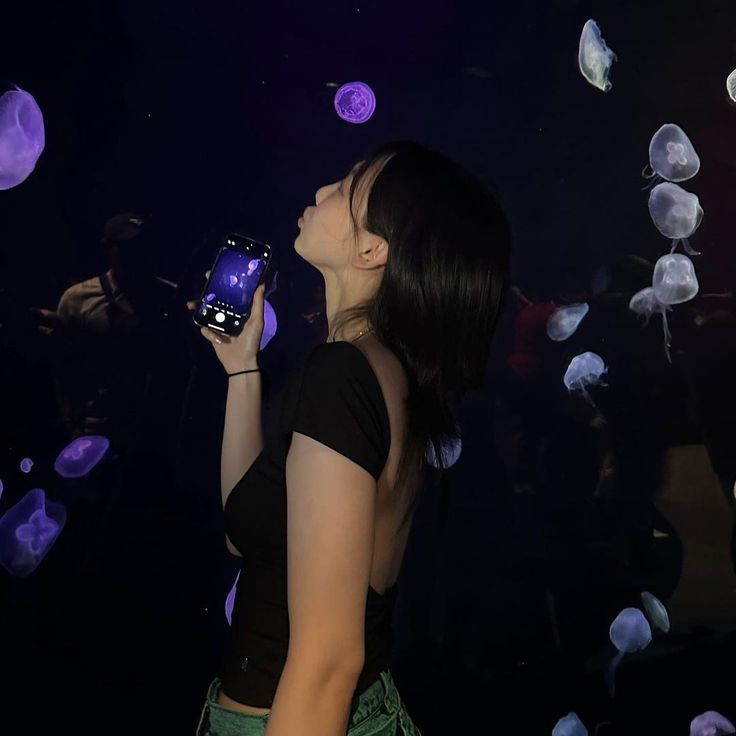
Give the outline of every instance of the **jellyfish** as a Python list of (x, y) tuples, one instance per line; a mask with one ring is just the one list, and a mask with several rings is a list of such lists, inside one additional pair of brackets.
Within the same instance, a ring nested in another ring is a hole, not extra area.
[(646, 178), (652, 179), (653, 184), (663, 179), (672, 182), (679, 182), (687, 180), (693, 177), (698, 173), (700, 166), (700, 159), (689, 138), (680, 126), (672, 123), (668, 123), (661, 126), (653, 136), (649, 145), (649, 166), (651, 172), (647, 173), (647, 166), (641, 174)]
[(659, 313), (662, 315), (664, 336), (664, 348), (667, 359), (671, 363), (670, 347), (671, 345), (671, 334), (668, 326), (667, 315), (667, 311), (671, 311), (672, 307), (659, 301), (653, 287), (646, 287), (633, 295), (629, 303), (629, 309), (641, 316), (645, 316), (644, 327), (648, 324), (649, 318), (655, 313)]
[(648, 204), (651, 217), (658, 230), (665, 236), (673, 239), (672, 247), (670, 252), (674, 252), (678, 243), (682, 241), (685, 251), (692, 256), (701, 254), (692, 248), (688, 241), (688, 237), (693, 234), (700, 224), (704, 215), (697, 196), (670, 182), (664, 182), (654, 187), (651, 191)]
[(0, 497), (1, 499), (2, 495), (4, 489), (4, 486), (1, 480), (0, 481)]
[(736, 68), (728, 76), (726, 80), (726, 86), (728, 94), (730, 98), (733, 102), (736, 102)]
[(31, 94), (17, 87), (6, 92), (0, 96), (0, 190), (9, 189), (23, 182), (33, 171), (45, 145), (45, 135), (43, 117), (40, 108)]
[(613, 697), (615, 686), (615, 671), (624, 654), (643, 650), (651, 642), (652, 636), (650, 625), (641, 610), (637, 608), (629, 607), (622, 610), (617, 616), (611, 625), (609, 632), (610, 639), (618, 651), (609, 665), (606, 675), (610, 696)]
[(590, 18), (585, 24), (582, 31), (579, 44), (578, 59), (579, 69), (586, 80), (595, 87), (605, 92), (609, 91), (613, 85), (608, 78), (611, 65), (618, 57), (607, 47), (596, 22)]
[(228, 622), (228, 625), (232, 625), (232, 614), (237, 588), (238, 583), (240, 575), (240, 571), (238, 571), (235, 581), (226, 599), (225, 606), (225, 615)]
[(373, 90), (365, 83), (357, 81), (343, 84), (337, 91), (334, 98), (334, 106), (339, 116), (348, 122), (357, 124), (366, 122), (373, 115), (376, 105), (376, 99)]
[(731, 734), (736, 734), (736, 727), (729, 720), (719, 713), (715, 711), (707, 711), (693, 718), (690, 727), (690, 736), (725, 736)]
[(248, 268), (247, 275), (251, 276), (258, 266), (262, 259), (251, 259), (248, 264)]
[(52, 545), (58, 537), (66, 522), (66, 510), (63, 504), (47, 501), (43, 490), (38, 488), (30, 491), (0, 518), (0, 563), (9, 572), (18, 577), (25, 577), (34, 571), (43, 559)]
[(650, 593), (646, 591), (641, 593), (641, 598), (645, 611), (653, 625), (665, 633), (669, 633), (670, 625), (668, 614), (665, 607), (660, 600)]
[(608, 371), (602, 358), (594, 352), (586, 352), (573, 357), (562, 380), (569, 392), (576, 391), (582, 392), (585, 400), (593, 406), (595, 405), (586, 388), (593, 385), (608, 386), (600, 377)]
[(278, 327), (278, 323), (275, 311), (268, 301), (264, 298), (264, 328), (260, 344), (260, 350), (263, 350), (270, 341), (275, 336)]
[(110, 443), (106, 437), (99, 435), (87, 435), (74, 440), (62, 450), (55, 460), (54, 469), (59, 475), (65, 478), (77, 478), (87, 475), (98, 463), (109, 449)]
[(698, 292), (699, 286), (692, 261), (687, 256), (680, 254), (666, 254), (658, 259), (654, 268), (652, 284), (656, 297), (661, 303), (669, 305), (686, 302), (693, 298)]
[(216, 293), (208, 293), (205, 298), (206, 303), (211, 303), (216, 297)]
[[(462, 443), (460, 438), (449, 437), (440, 442), (441, 461), (442, 459), (445, 468), (451, 467), (456, 463), (460, 456), (462, 448)], [(429, 464), (436, 468), (440, 469), (440, 463), (436, 453), (432, 442), (428, 440), (425, 458)]]
[(20, 467), (21, 471), (26, 474), (31, 472), (33, 466), (33, 462), (31, 458), (26, 457), (21, 460)]
[(552, 736), (588, 736), (588, 730), (575, 712), (570, 712), (568, 715), (560, 719), (552, 730)]
[(237, 285), (239, 280), (238, 279), (237, 275), (229, 275), (228, 280), (229, 280), (229, 284), (232, 288), (233, 287)]
[(587, 303), (579, 303), (565, 306), (558, 309), (548, 318), (546, 326), (548, 337), (555, 341), (563, 341), (573, 334), (582, 320), (589, 311), (589, 307)]

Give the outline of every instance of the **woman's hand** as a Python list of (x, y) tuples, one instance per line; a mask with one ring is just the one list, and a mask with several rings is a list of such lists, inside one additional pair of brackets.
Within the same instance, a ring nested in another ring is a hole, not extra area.
[[(234, 337), (223, 334), (205, 327), (200, 328), (203, 337), (212, 343), (216, 354), (228, 374), (229, 373), (257, 368), (257, 358), (264, 328), (264, 300), (265, 284), (261, 284), (254, 293), (251, 312), (240, 334)], [(206, 271), (206, 278), (209, 278), (210, 271)]]

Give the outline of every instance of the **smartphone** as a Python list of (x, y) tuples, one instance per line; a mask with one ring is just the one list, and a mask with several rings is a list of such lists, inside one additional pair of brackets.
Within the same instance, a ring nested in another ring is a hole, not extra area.
[(269, 245), (249, 237), (235, 233), (229, 233), (225, 238), (212, 267), (210, 276), (203, 290), (198, 306), (193, 315), (194, 322), (201, 327), (206, 327), (231, 336), (238, 336), (250, 315), (255, 290), (264, 280), (265, 273), (271, 260), (271, 249)]

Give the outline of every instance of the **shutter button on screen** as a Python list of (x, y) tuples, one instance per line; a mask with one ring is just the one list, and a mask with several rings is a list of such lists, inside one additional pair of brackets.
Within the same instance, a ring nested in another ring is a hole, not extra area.
[(216, 321), (220, 322), (224, 322), (226, 318), (224, 313), (220, 312), (218, 312), (215, 316)]

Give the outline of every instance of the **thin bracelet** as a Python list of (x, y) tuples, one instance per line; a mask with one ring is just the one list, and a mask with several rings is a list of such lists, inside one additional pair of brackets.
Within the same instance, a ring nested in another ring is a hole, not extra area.
[(239, 375), (252, 372), (259, 372), (261, 371), (260, 367), (259, 369), (254, 369), (237, 372), (231, 374), (227, 374), (228, 378)]

